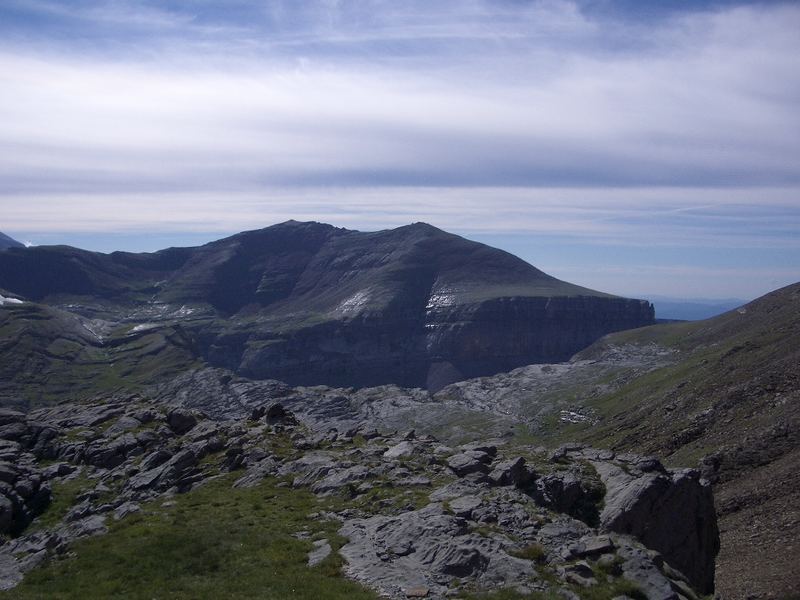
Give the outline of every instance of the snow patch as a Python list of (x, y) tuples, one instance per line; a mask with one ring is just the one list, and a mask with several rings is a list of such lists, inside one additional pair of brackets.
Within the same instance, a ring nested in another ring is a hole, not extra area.
[(573, 409), (561, 410), (559, 420), (564, 423), (581, 423), (590, 422), (593, 424), (597, 424), (597, 419), (594, 418), (592, 414), (586, 414), (586, 408), (579, 408), (577, 409)]
[(431, 294), (427, 303), (426, 310), (430, 310), (438, 308), (446, 307), (455, 305), (457, 303), (456, 296), (459, 290), (448, 288), (443, 288)]
[(359, 312), (368, 303), (370, 296), (369, 292), (365, 290), (356, 292), (353, 296), (346, 299), (336, 308), (336, 312), (344, 314), (354, 314)]
[(181, 317), (188, 316), (194, 313), (195, 309), (182, 305), (181, 308), (171, 314), (175, 317)]
[(7, 305), (5, 304), (14, 305), (23, 304), (24, 302), (23, 301), (16, 298), (6, 297), (0, 295), (0, 306)]

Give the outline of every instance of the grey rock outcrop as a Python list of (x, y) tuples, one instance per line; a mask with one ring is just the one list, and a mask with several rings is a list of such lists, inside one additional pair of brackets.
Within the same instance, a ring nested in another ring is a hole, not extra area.
[(197, 424), (197, 416), (192, 412), (182, 408), (177, 408), (170, 411), (167, 416), (167, 422), (170, 428), (176, 433), (180, 435), (187, 433)]
[(454, 473), (460, 477), (475, 473), (487, 474), (490, 470), (488, 465), (491, 461), (491, 456), (486, 452), (479, 450), (467, 450), (467, 451), (454, 455), (447, 460), (447, 465)]
[(614, 460), (598, 460), (598, 452), (590, 450), (582, 450), (570, 454), (588, 459), (597, 471), (605, 488), (604, 506), (600, 516), (600, 526), (605, 530), (632, 535), (648, 547), (661, 553), (669, 564), (687, 576), (693, 587), (706, 594), (714, 591), (714, 562), (719, 549), (719, 540), (711, 484), (701, 479), (698, 471), (689, 469), (667, 471), (658, 461), (632, 456), (619, 456)]
[(508, 555), (505, 550), (513, 546), (509, 539), (490, 539), (470, 532), (464, 519), (447, 513), (442, 505), (434, 503), (418, 510), (391, 517), (378, 516), (346, 522), (339, 533), (350, 540), (339, 550), (347, 562), (346, 572), (350, 576), (394, 597), (405, 597), (406, 590), (416, 588), (428, 588), (432, 593), (431, 597), (439, 597), (446, 592), (450, 583), (456, 579), (468, 577), (486, 586), (522, 584), (536, 573), (532, 563)]
[(332, 548), (327, 540), (318, 540), (314, 542), (314, 549), (309, 554), (307, 564), (309, 567), (313, 567), (324, 561), (332, 552)]
[(9, 535), (17, 535), (23, 531), (35, 517), (47, 507), (51, 498), (51, 491), (44, 472), (36, 463), (35, 456), (24, 449), (23, 444), (31, 441), (31, 427), (23, 413), (6, 409), (0, 409), (0, 534)]

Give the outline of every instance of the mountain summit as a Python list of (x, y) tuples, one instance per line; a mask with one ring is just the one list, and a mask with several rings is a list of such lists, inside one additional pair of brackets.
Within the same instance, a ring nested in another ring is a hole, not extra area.
[(653, 323), (653, 308), (648, 302), (611, 296), (558, 280), (509, 253), (465, 239), (423, 223), (375, 232), (359, 232), (313, 222), (290, 221), (262, 229), (248, 231), (195, 248), (173, 248), (149, 254), (114, 253), (100, 254), (68, 247), (35, 247), (23, 253), (0, 254), (0, 287), (31, 300), (119, 325), (135, 324), (129, 334), (177, 324), (190, 335), (197, 358), (248, 377), (276, 379), (299, 385), (324, 384), (356, 387), (389, 383), (436, 389), (458, 379), (491, 374), (531, 363), (562, 361), (607, 333)]

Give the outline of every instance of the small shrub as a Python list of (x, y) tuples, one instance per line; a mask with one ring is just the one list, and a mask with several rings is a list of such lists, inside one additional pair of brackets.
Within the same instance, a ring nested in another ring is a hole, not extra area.
[(539, 563), (545, 562), (547, 555), (546, 551), (539, 543), (534, 543), (517, 550), (512, 550), (509, 554), (515, 557)]

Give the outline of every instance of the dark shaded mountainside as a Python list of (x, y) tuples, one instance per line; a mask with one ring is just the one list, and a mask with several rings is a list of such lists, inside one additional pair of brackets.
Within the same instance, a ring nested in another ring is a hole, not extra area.
[(0, 250), (17, 247), (18, 248), (24, 248), (23, 244), (0, 232)]
[[(141, 359), (150, 357), (159, 370), (186, 367), (201, 361), (252, 378), (274, 378), (293, 384), (322, 384), (360, 387), (388, 383), (434, 389), (464, 378), (490, 374), (531, 363), (564, 360), (606, 333), (653, 323), (653, 308), (648, 302), (611, 296), (559, 281), (512, 255), (420, 223), (387, 231), (366, 234), (321, 224), (291, 222), (240, 234), (196, 248), (173, 248), (150, 254), (100, 254), (62, 246), (9, 249), (0, 253), (0, 288), (34, 303), (6, 309), (0, 323), (5, 351), (20, 357), (34, 354), (45, 378), (69, 387), (59, 366), (81, 364), (87, 373), (100, 373), (109, 384), (137, 373), (148, 376)], [(19, 372), (8, 370), (2, 381), (21, 381)], [(64, 341), (56, 332), (63, 327), (72, 332)]]

